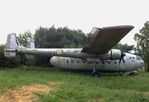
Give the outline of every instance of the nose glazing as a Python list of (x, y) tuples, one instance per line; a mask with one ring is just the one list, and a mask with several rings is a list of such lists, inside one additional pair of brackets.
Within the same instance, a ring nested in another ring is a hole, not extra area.
[(144, 65), (144, 61), (142, 59), (141, 63), (141, 67), (145, 66)]

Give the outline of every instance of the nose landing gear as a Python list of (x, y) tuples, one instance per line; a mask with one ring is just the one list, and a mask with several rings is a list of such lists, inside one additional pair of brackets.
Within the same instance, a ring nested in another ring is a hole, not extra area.
[(97, 72), (95, 67), (94, 69), (93, 67), (93, 71), (91, 72), (92, 76), (93, 77), (98, 76), (96, 77), (100, 77), (100, 72)]

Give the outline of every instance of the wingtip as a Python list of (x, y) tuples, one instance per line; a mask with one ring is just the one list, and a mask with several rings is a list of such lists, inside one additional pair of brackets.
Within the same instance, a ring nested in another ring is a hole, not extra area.
[(104, 27), (101, 29), (126, 29), (131, 30), (135, 27), (131, 25), (120, 25), (118, 26), (114, 26)]
[(135, 27), (132, 25), (123, 25), (126, 26), (128, 28), (134, 29), (133, 28)]
[(130, 29), (130, 31), (135, 27), (131, 25), (126, 25), (126, 29)]
[(129, 26), (133, 29), (135, 27), (131, 25)]
[(99, 27), (94, 27), (92, 28), (101, 29), (109, 29), (114, 28), (112, 29), (118, 28), (122, 28), (126, 29), (124, 28), (132, 30), (134, 27), (133, 25), (119, 25), (117, 26), (110, 26), (98, 28)]

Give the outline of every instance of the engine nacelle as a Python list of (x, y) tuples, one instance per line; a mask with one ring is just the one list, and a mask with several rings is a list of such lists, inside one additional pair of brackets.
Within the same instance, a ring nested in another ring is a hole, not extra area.
[(101, 56), (101, 59), (105, 60), (109, 60), (107, 59), (112, 60), (117, 60), (121, 58), (123, 53), (122, 54), (121, 50), (115, 49), (113, 49), (108, 52), (108, 53)]
[(111, 51), (110, 49), (110, 58), (111, 60), (120, 59), (123, 53), (122, 54), (121, 50), (116, 49), (112, 49)]

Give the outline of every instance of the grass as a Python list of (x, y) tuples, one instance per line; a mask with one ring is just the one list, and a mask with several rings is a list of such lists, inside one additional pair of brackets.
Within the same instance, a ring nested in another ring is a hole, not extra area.
[(39, 102), (149, 102), (149, 73), (141, 73), (137, 76), (132, 77), (119, 75), (120, 76), (112, 75), (104, 75), (99, 78), (95, 78), (90, 76), (83, 73), (78, 73), (68, 72), (53, 68), (17, 68), (13, 69), (0, 69), (0, 93), (1, 95), (5, 92), (10, 89), (16, 89), (24, 85), (39, 84), (43, 84), (47, 85), (50, 82), (59, 82), (63, 83), (57, 86), (59, 90), (50, 92), (49, 94), (45, 95), (46, 94), (35, 93), (39, 98)]

